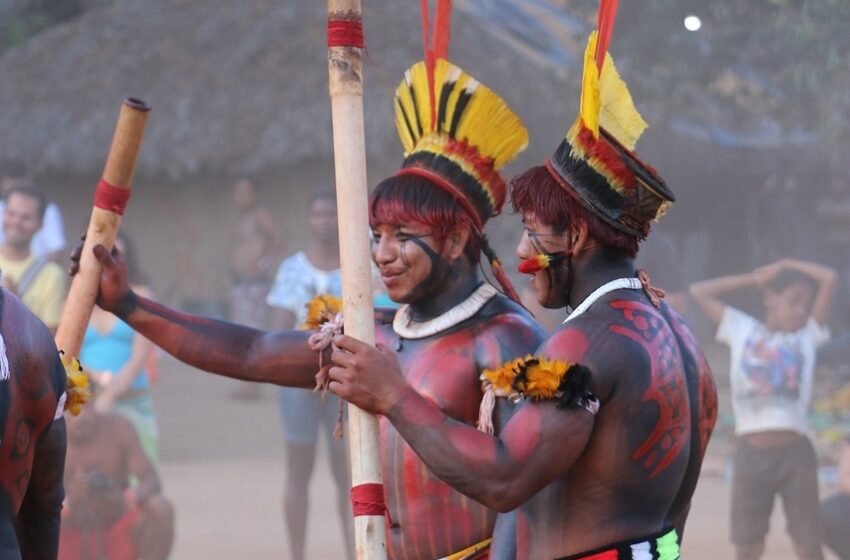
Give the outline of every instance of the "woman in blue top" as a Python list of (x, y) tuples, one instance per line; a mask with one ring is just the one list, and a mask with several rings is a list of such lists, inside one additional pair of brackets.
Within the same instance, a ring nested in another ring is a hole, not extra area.
[[(127, 417), (135, 426), (146, 454), (156, 464), (158, 460), (158, 429), (150, 398), (148, 374), (145, 367), (150, 361), (150, 357), (155, 348), (149, 341), (134, 331), (120, 319), (96, 306), (93, 310), (80, 353), (80, 360), (91, 376), (97, 388), (97, 395), (93, 405), (100, 412), (114, 411)], [(120, 235), (115, 244), (124, 254), (127, 261), (131, 284), (142, 293), (150, 293), (139, 274), (139, 269), (136, 265), (134, 248), (125, 235)]]

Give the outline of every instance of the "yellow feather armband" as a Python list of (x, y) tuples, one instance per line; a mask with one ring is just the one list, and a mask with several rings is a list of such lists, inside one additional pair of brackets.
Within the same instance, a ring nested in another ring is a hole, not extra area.
[(67, 358), (60, 352), (67, 378), (66, 397), (64, 406), (64, 410), (69, 412), (76, 417), (81, 411), (83, 406), (87, 404), (91, 399), (90, 380), (88, 375), (84, 370), (80, 362), (77, 358)]
[(334, 320), (338, 314), (342, 311), (342, 299), (327, 294), (323, 294), (315, 297), (306, 304), (307, 314), (305, 320), (299, 329), (306, 330), (312, 330), (320, 328), (324, 324)]
[(558, 407), (585, 408), (594, 413), (598, 405), (595, 397), (590, 389), (591, 381), (590, 371), (584, 366), (559, 360), (552, 360), (539, 356), (527, 356), (507, 362), (499, 368), (483, 370), (481, 377), (483, 394), (478, 425), (480, 430), (490, 434), (494, 432), (492, 418), (496, 397), (506, 397), (514, 404), (522, 398), (533, 400), (558, 400)]

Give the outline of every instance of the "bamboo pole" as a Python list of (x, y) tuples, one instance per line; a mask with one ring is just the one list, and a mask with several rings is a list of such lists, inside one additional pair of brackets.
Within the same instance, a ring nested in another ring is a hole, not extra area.
[[(95, 206), (92, 212), (80, 260), (80, 267), (71, 284), (55, 338), (57, 347), (70, 357), (78, 356), (85, 332), (98, 292), (101, 268), (92, 251), (94, 245), (101, 244), (109, 249), (113, 247), (122, 216), (110, 210)], [(150, 107), (142, 100), (127, 98), (122, 102), (112, 143), (103, 172), (102, 180), (115, 187), (129, 190)]]
[[(369, 344), (375, 344), (372, 281), (368, 223), (367, 185), (362, 88), (362, 49), (351, 46), (329, 46), (328, 54), (329, 70), (329, 90), (332, 107), (335, 169), (343, 292), (344, 325), (345, 333)], [(349, 409), (349, 431), (352, 486), (381, 482), (381, 470), (377, 419), (351, 405)], [(386, 553), (384, 517), (380, 515), (355, 516), (356, 559), (361, 560), (385, 559)], [(354, 26), (361, 23), (361, 0), (328, 0), (328, 20), (351, 22)]]

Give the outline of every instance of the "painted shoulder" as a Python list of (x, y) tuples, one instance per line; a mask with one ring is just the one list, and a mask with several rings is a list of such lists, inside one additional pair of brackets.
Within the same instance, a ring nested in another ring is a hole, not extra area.
[(499, 336), (521, 333), (532, 337), (541, 343), (545, 340), (546, 334), (544, 330), (527, 310), (512, 300), (501, 294), (497, 294), (489, 301), (473, 319), (480, 321), (480, 328), (479, 332), (495, 334)]

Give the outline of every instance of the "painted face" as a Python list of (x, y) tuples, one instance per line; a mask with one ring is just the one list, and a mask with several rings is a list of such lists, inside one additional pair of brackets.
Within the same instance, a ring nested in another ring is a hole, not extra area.
[(16, 192), (7, 197), (3, 217), (3, 232), (7, 244), (14, 246), (28, 246), (32, 238), (42, 226), (42, 220), (39, 214), (39, 204), (38, 199)]
[(766, 321), (780, 331), (789, 332), (794, 332), (804, 327), (810, 315), (815, 295), (811, 286), (804, 282), (795, 282), (778, 291), (764, 291), (764, 302), (766, 310)]
[(372, 255), (390, 298), (397, 303), (412, 303), (439, 291), (450, 274), (451, 266), (440, 250), (429, 227), (416, 223), (408, 225), (378, 224), (372, 227)]
[[(516, 250), (517, 257), (522, 261), (542, 254), (563, 252), (567, 250), (569, 245), (568, 234), (569, 228), (564, 232), (556, 232), (550, 227), (539, 221), (533, 213), (522, 213), (523, 233)], [(547, 308), (556, 309), (566, 307), (568, 303), (568, 263), (563, 261), (537, 272), (530, 276), (530, 283), (539, 304)]]
[(338, 241), (337, 208), (335, 201), (325, 198), (318, 198), (311, 203), (308, 220), (312, 235), (325, 245), (335, 245)]

